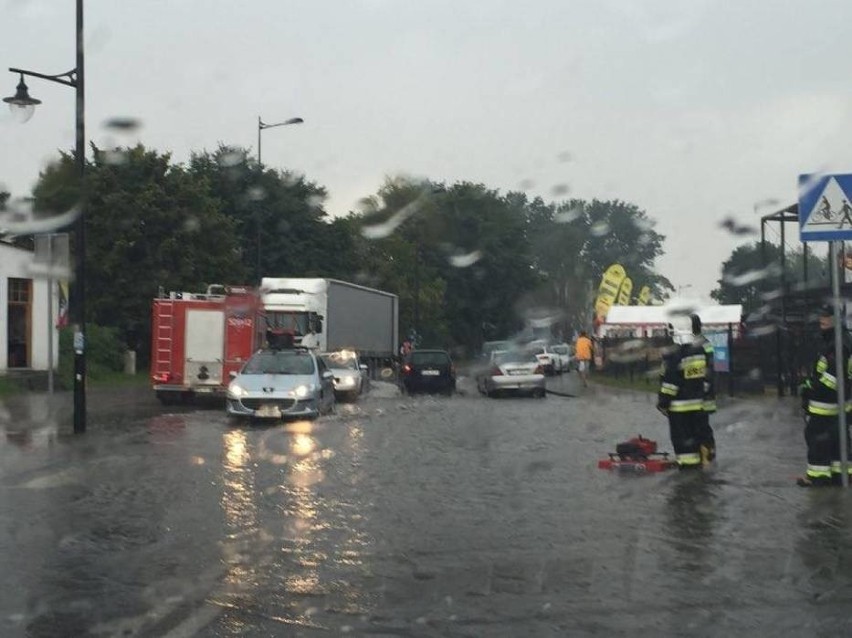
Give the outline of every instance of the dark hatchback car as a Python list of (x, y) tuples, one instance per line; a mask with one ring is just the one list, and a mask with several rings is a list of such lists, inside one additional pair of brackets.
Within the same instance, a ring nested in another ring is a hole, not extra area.
[(448, 352), (441, 350), (416, 350), (408, 355), (403, 362), (402, 371), (402, 384), (405, 391), (409, 393), (424, 392), (438, 392), (451, 395), (456, 389), (456, 376), (454, 364)]

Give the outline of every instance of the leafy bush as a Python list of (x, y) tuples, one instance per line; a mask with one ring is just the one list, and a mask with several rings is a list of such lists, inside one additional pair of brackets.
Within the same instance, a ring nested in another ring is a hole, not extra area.
[[(89, 380), (96, 380), (123, 370), (123, 354), (126, 348), (119, 334), (118, 329), (91, 324), (87, 324), (86, 329), (87, 346), (86, 350), (87, 376)], [(72, 385), (74, 365), (73, 336), (73, 329), (69, 327), (60, 331), (59, 380), (64, 385)]]

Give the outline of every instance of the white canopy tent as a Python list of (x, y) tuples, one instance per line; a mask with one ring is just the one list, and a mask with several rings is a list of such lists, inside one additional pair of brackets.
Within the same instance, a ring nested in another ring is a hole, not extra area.
[(677, 329), (685, 320), (688, 327), (688, 316), (696, 312), (701, 319), (704, 332), (727, 331), (730, 323), (735, 337), (738, 336), (742, 313), (742, 304), (724, 305), (709, 305), (682, 299), (677, 299), (665, 305), (647, 306), (611, 306), (605, 320), (598, 328), (597, 335), (601, 337), (610, 336), (630, 336), (639, 338), (665, 335), (668, 324), (674, 324)]

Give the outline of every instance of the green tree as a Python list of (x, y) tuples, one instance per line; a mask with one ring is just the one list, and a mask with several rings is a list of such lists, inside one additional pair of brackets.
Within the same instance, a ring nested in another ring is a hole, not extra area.
[[(86, 163), (86, 250), (87, 320), (103, 326), (115, 327), (130, 347), (144, 350), (150, 342), (151, 301), (160, 287), (170, 290), (203, 290), (208, 284), (233, 282), (245, 276), (235, 238), (234, 224), (225, 216), (206, 179), (172, 163), (169, 154), (162, 154), (139, 146), (107, 152), (93, 146), (93, 158)], [(36, 210), (65, 211), (79, 200), (79, 185), (73, 155), (64, 152), (58, 161), (43, 171), (34, 190)]]
[[(742, 304), (744, 314), (750, 314), (767, 305), (768, 301), (780, 294), (781, 280), (781, 249), (779, 245), (767, 241), (762, 249), (760, 241), (755, 241), (737, 247), (722, 265), (722, 275), (718, 281), (718, 287), (710, 293), (711, 297), (722, 304)], [(794, 284), (804, 281), (804, 254), (802, 250), (787, 251), (784, 261), (786, 265), (785, 280), (788, 284)], [(829, 273), (827, 260), (810, 253), (807, 260), (808, 280), (813, 285), (829, 285)]]
[(353, 245), (344, 225), (329, 220), (323, 208), (326, 193), (325, 189), (292, 172), (275, 170), (259, 165), (245, 148), (221, 145), (216, 151), (193, 153), (189, 163), (189, 173), (209, 181), (213, 194), (221, 201), (223, 212), (233, 221), (243, 259), (253, 282), (264, 276), (340, 276), (350, 264), (348, 260), (353, 250)]

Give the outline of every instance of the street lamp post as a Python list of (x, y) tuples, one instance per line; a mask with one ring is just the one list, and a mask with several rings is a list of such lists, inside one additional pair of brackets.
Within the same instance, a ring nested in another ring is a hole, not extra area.
[(56, 75), (48, 75), (17, 68), (9, 68), (11, 72), (19, 74), (20, 78), (16, 94), (3, 100), (14, 110), (22, 110), (27, 119), (41, 101), (29, 96), (24, 76), (39, 78), (74, 88), (76, 93), (75, 126), (76, 133), (75, 156), (80, 186), (80, 198), (77, 217), (74, 223), (75, 247), (75, 272), (72, 302), (74, 329), (74, 433), (84, 433), (86, 429), (86, 367), (85, 344), (85, 206), (86, 202), (84, 177), (85, 173), (85, 87), (83, 21), (83, 0), (76, 0), (76, 67), (70, 71)]
[[(261, 134), (264, 129), (275, 127), (300, 124), (305, 121), (299, 117), (290, 118), (282, 122), (274, 123), (264, 123), (259, 115), (258, 117), (257, 138), (258, 142), (257, 147), (257, 154), (258, 164), (262, 171), (262, 138)], [(256, 217), (257, 222), (256, 235), (256, 277), (259, 285), (261, 277), (261, 225), (260, 214), (258, 210)]]
[(258, 144), (257, 148), (258, 160), (258, 164), (262, 166), (261, 141), (261, 133), (264, 129), (289, 125), (300, 124), (304, 122), (303, 118), (297, 117), (291, 118), (282, 122), (274, 123), (264, 123), (259, 115), (258, 117)]

